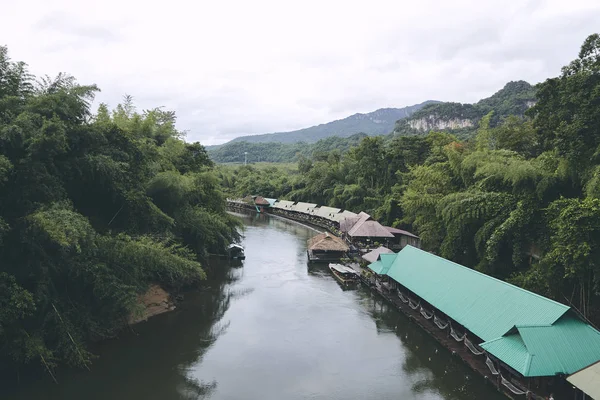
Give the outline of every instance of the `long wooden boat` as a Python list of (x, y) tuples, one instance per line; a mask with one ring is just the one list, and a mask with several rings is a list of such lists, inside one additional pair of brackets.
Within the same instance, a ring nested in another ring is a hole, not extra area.
[(359, 282), (359, 277), (357, 272), (353, 269), (349, 267), (339, 264), (333, 264), (333, 263), (328, 265), (333, 275), (341, 284), (346, 285), (351, 285), (355, 284)]

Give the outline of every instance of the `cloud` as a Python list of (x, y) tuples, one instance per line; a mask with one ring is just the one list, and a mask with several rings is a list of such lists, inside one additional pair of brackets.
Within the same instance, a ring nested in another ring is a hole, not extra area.
[(74, 37), (82, 42), (88, 40), (113, 41), (117, 41), (117, 35), (111, 30), (101, 25), (96, 25), (84, 24), (78, 21), (75, 17), (71, 16), (64, 12), (54, 12), (43, 17), (35, 23), (34, 28), (40, 30), (42, 34), (50, 32)]
[(30, 0), (22, 2), (9, 2), (0, 16), (0, 37), (7, 41), (12, 58), (29, 62), (33, 73), (53, 75), (61, 71), (72, 73), (81, 83), (96, 83), (103, 89), (96, 99), (115, 107), (125, 93), (133, 95), (140, 109), (162, 106), (177, 111), (179, 128), (188, 130), (188, 140), (199, 140), (206, 144), (220, 143), (240, 135), (293, 130), (384, 107), (401, 107), (432, 99), (450, 101), (473, 102), (498, 90), (508, 81), (522, 79), (535, 83), (558, 74), (561, 67), (573, 59), (585, 37), (595, 31), (600, 17), (600, 3), (595, 0), (540, 0), (515, 2), (466, 0), (405, 2), (377, 0), (366, 3), (355, 0), (284, 2), (273, 0), (230, 0), (219, 2), (173, 0), (167, 3), (157, 1), (109, 0), (93, 3), (68, 0)]

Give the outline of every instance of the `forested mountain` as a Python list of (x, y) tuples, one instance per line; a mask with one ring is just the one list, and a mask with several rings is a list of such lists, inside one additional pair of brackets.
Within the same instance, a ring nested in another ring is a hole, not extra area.
[(383, 108), (366, 114), (358, 113), (350, 116), (346, 118), (315, 126), (294, 131), (244, 136), (237, 137), (226, 144), (243, 141), (250, 143), (263, 143), (267, 142), (294, 143), (300, 142), (313, 143), (325, 138), (333, 136), (342, 137), (348, 137), (358, 133), (364, 133), (368, 135), (380, 135), (390, 133), (398, 120), (408, 117), (423, 107), (428, 104), (435, 103), (435, 101), (426, 101), (422, 103), (402, 108)]
[(337, 152), (321, 153), (311, 159), (301, 159), (296, 170), (269, 168), (259, 170), (251, 166), (218, 169), (222, 184), (231, 195), (261, 194), (265, 196), (311, 202), (357, 211), (366, 211), (384, 223), (408, 229), (420, 235), (424, 248), (440, 255), (572, 306), (596, 324), (600, 323), (600, 37), (597, 33), (586, 39), (576, 60), (564, 67), (558, 77), (549, 79), (537, 85), (536, 104), (527, 110), (528, 119), (519, 117), (530, 100), (528, 86), (519, 82), (511, 84), (491, 98), (465, 108), (474, 115), (494, 109), (518, 114), (493, 121), (493, 113), (485, 114), (478, 124), (475, 138), (463, 140), (448, 132), (432, 132), (420, 135), (364, 138), (359, 145), (341, 155)]
[[(392, 136), (422, 135), (432, 131), (448, 131), (464, 139), (472, 137), (475, 133), (479, 120), (493, 110), (490, 123), (493, 128), (508, 116), (523, 116), (526, 110), (535, 103), (535, 88), (525, 81), (508, 82), (505, 87), (490, 97), (473, 104), (466, 104), (447, 102), (424, 102), (422, 107), (407, 117), (398, 119), (393, 128), (377, 133), (372, 132), (370, 136), (391, 135), (384, 140), (389, 140)], [(295, 143), (283, 142), (256, 142), (249, 140), (258, 136), (245, 136), (219, 146), (213, 146), (208, 149), (211, 159), (218, 163), (243, 162), (246, 151), (249, 162), (265, 161), (270, 162), (287, 162), (296, 161), (301, 157), (310, 157), (311, 154), (336, 149), (343, 153), (357, 143), (356, 139), (366, 134), (346, 138), (344, 135), (334, 136), (311, 143), (304, 141)], [(316, 127), (308, 128), (309, 130), (348, 121), (356, 116)], [(274, 135), (258, 135), (259, 140), (263, 136), (272, 139), (285, 137)], [(369, 114), (356, 114), (363, 116), (374, 115), (377, 112)]]
[(478, 121), (490, 112), (494, 112), (490, 121), (491, 126), (495, 126), (508, 116), (523, 116), (528, 108), (535, 104), (535, 88), (525, 81), (514, 81), (508, 83), (500, 90), (488, 98), (483, 99), (473, 104), (467, 104), (447, 102), (428, 104), (408, 118), (403, 120), (399, 120), (394, 129), (395, 135), (401, 135), (425, 133), (435, 130), (453, 131), (464, 137), (474, 133)]
[(291, 143), (281, 143), (277, 142), (267, 143), (232, 142), (209, 151), (210, 158), (214, 161), (220, 163), (243, 163), (246, 159), (249, 163), (262, 162), (295, 162), (304, 157), (310, 158), (319, 153), (336, 150), (341, 153), (344, 153), (354, 146), (358, 145), (361, 139), (368, 136), (362, 133), (353, 135), (349, 137), (340, 137), (332, 136), (311, 144), (305, 142)]
[(175, 113), (157, 109), (137, 113), (130, 97), (111, 113), (104, 104), (93, 114), (89, 107), (98, 89), (95, 85), (81, 85), (65, 74), (36, 81), (25, 64), (10, 61), (6, 47), (0, 47), (0, 374), (15, 376), (26, 366), (44, 368), (52, 375), (54, 366), (65, 365), (88, 367), (93, 357), (87, 349), (90, 342), (114, 336), (140, 308), (137, 298), (153, 283), (172, 290), (197, 284), (206, 277), (201, 263), (209, 253), (223, 252), (226, 246), (237, 239), (239, 221), (225, 212), (225, 201), (206, 151), (199, 143), (185, 143), (175, 128)]

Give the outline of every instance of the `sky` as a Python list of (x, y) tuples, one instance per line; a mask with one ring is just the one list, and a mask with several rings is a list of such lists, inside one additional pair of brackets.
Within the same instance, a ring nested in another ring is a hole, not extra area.
[(160, 106), (177, 112), (179, 129), (187, 131), (186, 140), (210, 145), (223, 143), (237, 136), (294, 130), (385, 107), (402, 107), (430, 100), (473, 102), (493, 94), (511, 80), (525, 80), (533, 84), (558, 75), (561, 67), (575, 58), (585, 37), (600, 30), (600, 1), (596, 0), (412, 0), (367, 1), (309, 0), (233, 0), (159, 1), (106, 0), (93, 2), (65, 0), (0, 0), (0, 45), (7, 45), (11, 59), (26, 62), (35, 75), (70, 73), (82, 84), (96, 83), (102, 90), (95, 100), (115, 107), (126, 93), (133, 96), (139, 111)]

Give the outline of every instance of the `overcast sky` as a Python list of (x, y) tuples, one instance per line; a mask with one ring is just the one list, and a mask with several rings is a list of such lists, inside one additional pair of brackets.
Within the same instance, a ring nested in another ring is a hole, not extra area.
[(241, 0), (154, 1), (107, 0), (91, 2), (78, 0), (0, 0), (0, 44), (8, 45), (11, 59), (28, 62), (33, 73), (54, 75), (61, 71), (72, 73), (82, 84), (95, 83), (103, 90), (96, 99), (114, 107), (125, 94), (133, 95), (139, 109), (161, 106), (177, 111), (179, 129), (190, 131), (186, 139), (207, 145), (221, 143), (240, 135), (292, 130), (384, 107), (401, 107), (432, 99), (447, 101), (474, 102), (495, 92), (508, 81), (522, 79), (535, 83), (558, 74), (561, 67), (576, 57), (579, 47), (587, 35), (600, 31), (600, 0), (450, 0), (331, 1)]

